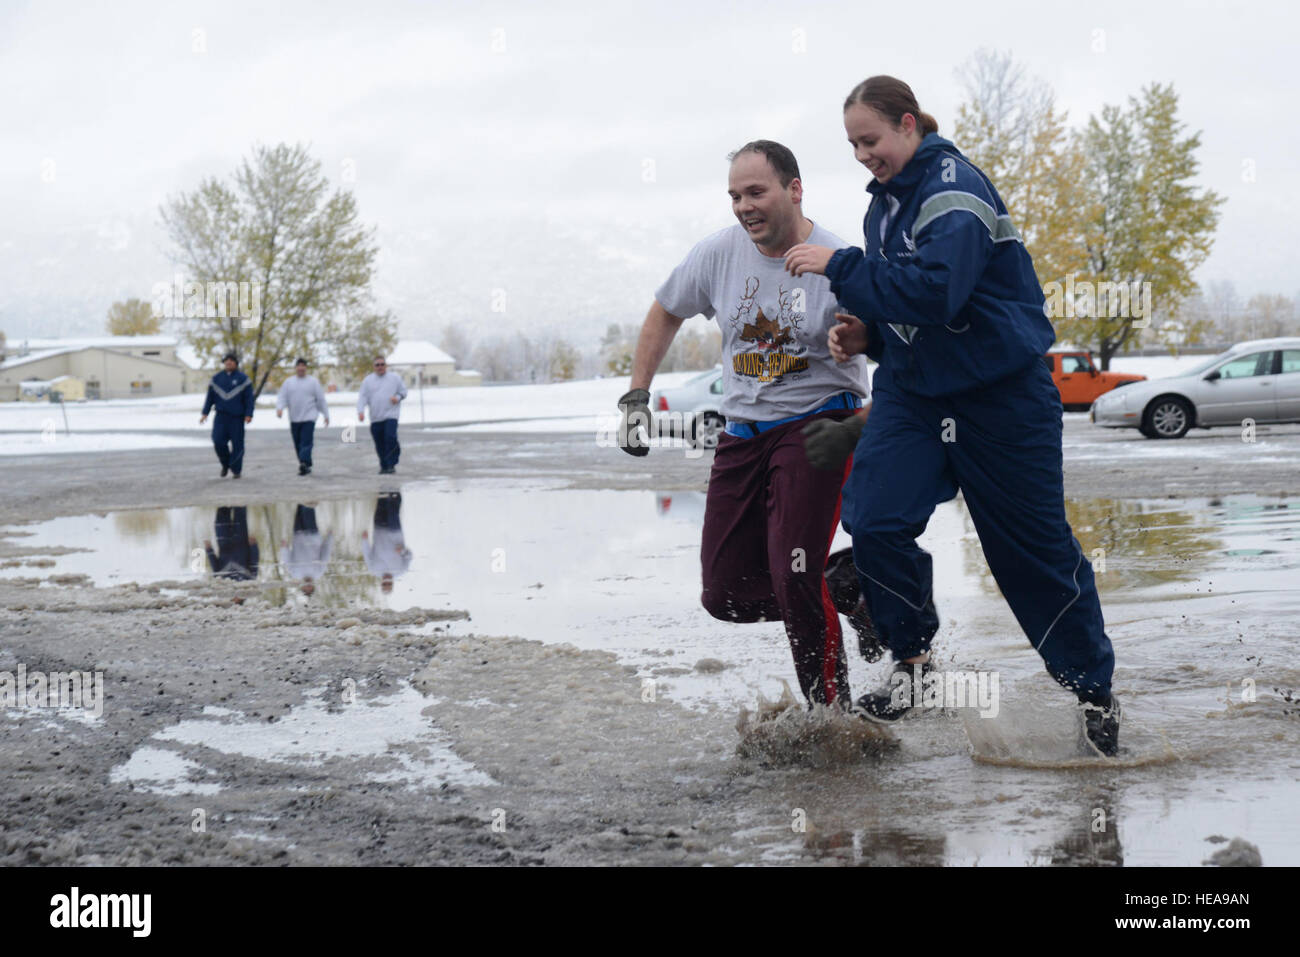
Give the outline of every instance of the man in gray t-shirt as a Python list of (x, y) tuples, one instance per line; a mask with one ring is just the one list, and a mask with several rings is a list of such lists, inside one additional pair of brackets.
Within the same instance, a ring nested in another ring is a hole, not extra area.
[(722, 330), (726, 432), (719, 441), (710, 473), (702, 539), (703, 605), (715, 618), (733, 622), (784, 621), (802, 691), (810, 703), (851, 705), (838, 612), (849, 615), (865, 657), (875, 661), (882, 652), (858, 591), (857, 578), (847, 551), (827, 556), (838, 522), (843, 470), (815, 469), (804, 452), (804, 431), (822, 420), (837, 421), (853, 416), (870, 390), (863, 356), (838, 364), (829, 354), (827, 335), (836, 324), (837, 303), (824, 276), (793, 277), (785, 271), (784, 253), (799, 243), (822, 242), (835, 249), (848, 245), (803, 216), (799, 170), (793, 154), (780, 144), (759, 139), (732, 153), (728, 189), (738, 223), (699, 242), (658, 290), (636, 345), (630, 391), (618, 401), (624, 417), (619, 444), (629, 454), (646, 455), (649, 445), (637, 427), (650, 425), (648, 386), (683, 320), (698, 313), (717, 320)]
[[(840, 365), (831, 359), (827, 343), (829, 331), (837, 324), (838, 303), (824, 277), (811, 274), (795, 279), (786, 271), (783, 257), (764, 254), (743, 225), (732, 225), (698, 243), (658, 289), (654, 299), (669, 315), (687, 317), (701, 313), (718, 322), (723, 338), (724, 391), (721, 411), (728, 422), (747, 423), (776, 420), (809, 413), (837, 394), (847, 392), (864, 399), (869, 393), (865, 356), (859, 355)], [(810, 222), (809, 242), (839, 248), (849, 245), (822, 227)]]

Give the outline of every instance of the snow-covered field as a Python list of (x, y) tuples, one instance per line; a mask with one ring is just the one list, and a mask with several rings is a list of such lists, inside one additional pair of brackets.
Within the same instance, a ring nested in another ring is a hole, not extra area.
[[(421, 392), (413, 390), (403, 404), (401, 420), (404, 426), (492, 423), (488, 428), (499, 431), (535, 430), (539, 431), (594, 432), (601, 420), (617, 413), (616, 400), (629, 388), (625, 376), (554, 384), (450, 388), (426, 388)], [(199, 393), (155, 398), (91, 401), (66, 404), (68, 437), (61, 409), (48, 403), (0, 402), (0, 432), (44, 433), (45, 439), (21, 444), (21, 450), (9, 454), (151, 447), (166, 447), (169, 443), (126, 434), (166, 431), (193, 431), (203, 445), (211, 424), (198, 424), (205, 395)], [(333, 427), (356, 423), (356, 392), (337, 392), (327, 395)], [(275, 396), (265, 395), (259, 399), (250, 429), (288, 429), (287, 420), (275, 416)], [(693, 372), (661, 374), (654, 379), (654, 388), (676, 387), (699, 373)], [(114, 434), (116, 438), (101, 437), (101, 445), (74, 447), (69, 439), (86, 432)]]
[(116, 432), (80, 432), (67, 435), (59, 431), (46, 429), (38, 432), (8, 434), (0, 443), (0, 456), (139, 450), (140, 449), (207, 447), (211, 443), (204, 437), (187, 438), (146, 433)]
[[(32, 437), (9, 435), (0, 446), (0, 454), (16, 455), (174, 447), (206, 444), (209, 426), (198, 422), (205, 396), (199, 393), (155, 398), (95, 401), (68, 404), (63, 410), (45, 403), (0, 402), (0, 433), (33, 433)], [(628, 388), (625, 376), (565, 383), (455, 388), (429, 388), (410, 394), (402, 409), (403, 426), (455, 427), (474, 432), (594, 433), (607, 426), (616, 413), (616, 400)], [(1112, 371), (1142, 374), (1150, 378), (1178, 375), (1204, 360), (1205, 356), (1120, 357), (1112, 363)], [(333, 427), (356, 423), (356, 392), (341, 392), (328, 395)], [(274, 416), (274, 395), (261, 396), (250, 429), (287, 429), (287, 421)], [(681, 372), (658, 375), (652, 384), (655, 389), (678, 386), (699, 373)], [(193, 431), (194, 441), (147, 433)]]

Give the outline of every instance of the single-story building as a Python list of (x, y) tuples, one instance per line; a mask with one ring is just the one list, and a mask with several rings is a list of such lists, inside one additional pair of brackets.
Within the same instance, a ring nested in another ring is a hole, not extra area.
[(88, 399), (112, 399), (154, 395), (174, 395), (185, 391), (187, 367), (176, 357), (177, 340), (169, 336), (104, 336), (100, 337), (57, 339), (32, 339), (6, 342), (0, 369), (0, 401), (12, 401), (21, 398), (25, 383), (50, 381), (66, 376), (77, 380), (84, 386), (84, 397)]
[(63, 375), (51, 380), (26, 380), (22, 382), (19, 398), (24, 401), (50, 401), (52, 395), (59, 397), (64, 401), (77, 401), (86, 399), (84, 382), (73, 376)]
[[(203, 392), (220, 364), (215, 358), (200, 357), (195, 350), (172, 336), (108, 336), (60, 339), (31, 339), (7, 342), (0, 359), (0, 401), (12, 401), (40, 391), (33, 383), (46, 383), (64, 376), (74, 379), (84, 388), (85, 399), (112, 399)], [(389, 367), (402, 376), (409, 388), (421, 383), (425, 386), (461, 386), (482, 385), (479, 372), (457, 370), (452, 357), (428, 341), (402, 340), (387, 356)], [(339, 378), (334, 358), (327, 350), (319, 365), (311, 370), (332, 391)], [(284, 374), (273, 374), (267, 388), (272, 393), (293, 370), (293, 356), (284, 360)], [(70, 385), (63, 390), (64, 400), (72, 400), (76, 387)]]
[(454, 358), (430, 342), (422, 340), (400, 340), (386, 356), (388, 368), (401, 376), (408, 387), (420, 384), (427, 386), (477, 386), (482, 384), (481, 374), (475, 371), (456, 369)]

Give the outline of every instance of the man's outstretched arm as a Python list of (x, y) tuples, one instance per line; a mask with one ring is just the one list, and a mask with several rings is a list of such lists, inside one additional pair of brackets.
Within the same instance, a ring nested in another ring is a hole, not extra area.
[(634, 390), (647, 389), (684, 320), (668, 312), (655, 300), (649, 310), (640, 332), (634, 354), (630, 387)]

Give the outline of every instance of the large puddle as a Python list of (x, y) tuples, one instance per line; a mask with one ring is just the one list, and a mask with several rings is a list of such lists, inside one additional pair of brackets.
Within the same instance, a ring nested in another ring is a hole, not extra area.
[[(1003, 603), (961, 501), (938, 509), (921, 542), (935, 557), (935, 594), (942, 621), (937, 649), (947, 667), (996, 669), (1001, 677), (1002, 708), (994, 738), (1010, 743), (1011, 759), (971, 760), (971, 739), (952, 715), (921, 718), (902, 730), (910, 758), (892, 769), (888, 786), (897, 813), (863, 821), (860, 774), (818, 775), (823, 820), (842, 808), (842, 831), (830, 836), (827, 854), (881, 863), (895, 837), (901, 863), (1199, 863), (1216, 849), (1211, 836), (1240, 836), (1259, 845), (1267, 864), (1300, 864), (1300, 509), (1281, 499), (1087, 501), (1068, 505), (1074, 530), (1095, 563), (1109, 632), (1116, 645), (1116, 690), (1123, 696), (1127, 753), (1119, 768), (1078, 767), (1063, 759), (1016, 760), (1017, 742), (1068, 718), (1068, 698), (1048, 677)], [(699, 710), (735, 711), (792, 679), (789, 650), (780, 624), (732, 625), (713, 620), (698, 606), (702, 493), (521, 489), (508, 483), (411, 484), (397, 494), (343, 502), (143, 510), (64, 518), (24, 527), (23, 545), (86, 549), (57, 556), (39, 575), (88, 575), (98, 586), (219, 575), (260, 582), (273, 603), (467, 609), (470, 621), (452, 622), (452, 632), (510, 635), (614, 652), (645, 679), (654, 679), (658, 695)], [(245, 751), (230, 717), (214, 716), (179, 726), (158, 742), (163, 751), (174, 739)], [(413, 756), (385, 770), (414, 783), (464, 775), (449, 751)], [(174, 759), (118, 772), (163, 788), (188, 777)], [(768, 835), (769, 859), (806, 853), (808, 840)], [(308, 760), (292, 751), (325, 716), (305, 713), (280, 760)], [(856, 692), (880, 679), (883, 666), (850, 665), (850, 681)], [(1110, 823), (1101, 833), (1059, 821), (1076, 813), (1082, 822), (1102, 808)], [(932, 826), (896, 827), (913, 806)], [(0, 575), (33, 576), (27, 562), (0, 570)], [(376, 755), (386, 747), (382, 736), (357, 746)], [(327, 757), (310, 744), (301, 745), (317, 761)]]

